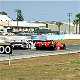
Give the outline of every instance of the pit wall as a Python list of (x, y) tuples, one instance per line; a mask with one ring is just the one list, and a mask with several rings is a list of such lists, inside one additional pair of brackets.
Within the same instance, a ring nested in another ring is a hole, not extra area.
[(27, 36), (0, 36), (0, 43), (10, 42), (12, 40), (16, 40), (16, 41), (20, 40), (18, 41), (27, 39), (38, 40), (59, 40), (72, 39), (80, 39), (80, 35), (79, 34), (75, 35), (77, 34), (72, 34), (68, 35), (70, 34), (67, 34), (63, 35), (41, 35)]
[(1, 43), (11, 42), (12, 41), (10, 40), (15, 41), (13, 40), (18, 41), (24, 40), (22, 41), (29, 39), (31, 39), (31, 36), (0, 36), (0, 43)]
[(80, 39), (80, 35), (79, 34), (75, 35), (77, 34), (66, 34), (64, 35), (36, 35), (31, 37), (32, 40), (59, 40), (72, 39)]
[(63, 35), (47, 35), (47, 40), (53, 39), (55, 40), (59, 40), (72, 39), (80, 39), (80, 35), (78, 34), (67, 34)]
[(47, 40), (64, 40), (65, 36), (66, 35), (47, 35)]
[(65, 35), (36, 35), (31, 37), (33, 41), (34, 40), (64, 40), (65, 39)]
[(68, 35), (70, 34), (65, 34), (64, 37), (64, 39), (80, 39), (80, 34), (72, 34)]

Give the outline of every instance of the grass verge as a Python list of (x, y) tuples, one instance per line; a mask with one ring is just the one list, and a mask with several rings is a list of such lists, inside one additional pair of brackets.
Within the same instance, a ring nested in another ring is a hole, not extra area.
[(64, 40), (56, 40), (56, 42), (60, 43), (58, 44), (62, 43), (65, 43), (67, 45), (78, 44), (80, 44), (80, 39), (72, 39), (66, 40), (68, 39)]
[(80, 53), (77, 53), (73, 54), (68, 54), (62, 55), (48, 56), (40, 57), (25, 59), (17, 60), (13, 60), (12, 59), (11, 64), (9, 67), (8, 62), (9, 61), (6, 61), (0, 62), (0, 80), (80, 80)]
[[(78, 54), (74, 54), (58, 55), (52, 56), (40, 57), (25, 59), (17, 60), (13, 60), (12, 59), (11, 64), (9, 67), (8, 62), (9, 61), (6, 61), (0, 62), (0, 80), (80, 80), (80, 53), (76, 53)], [(61, 42), (66, 44), (67, 45), (76, 44), (80, 44), (80, 40), (56, 40), (56, 43), (57, 41), (60, 45)], [(0, 45), (7, 45), (10, 43), (1, 43)]]

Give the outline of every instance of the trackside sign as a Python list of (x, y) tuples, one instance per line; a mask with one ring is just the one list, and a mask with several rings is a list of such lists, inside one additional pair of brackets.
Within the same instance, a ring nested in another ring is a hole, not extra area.
[(0, 45), (0, 54), (12, 54), (12, 49), (11, 45)]

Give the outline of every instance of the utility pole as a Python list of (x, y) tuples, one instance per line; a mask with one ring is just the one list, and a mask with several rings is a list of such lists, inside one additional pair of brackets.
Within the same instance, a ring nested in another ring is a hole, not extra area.
[(18, 9), (17, 11), (17, 28), (18, 26)]
[(8, 28), (9, 26), (9, 19), (8, 21)]
[(17, 12), (17, 19), (16, 17), (17, 23), (17, 30), (18, 28), (18, 16), (20, 9), (15, 9), (14, 13), (15, 12)]
[(69, 18), (69, 35), (70, 33), (70, 21), (71, 13), (67, 13), (69, 14), (67, 15)]

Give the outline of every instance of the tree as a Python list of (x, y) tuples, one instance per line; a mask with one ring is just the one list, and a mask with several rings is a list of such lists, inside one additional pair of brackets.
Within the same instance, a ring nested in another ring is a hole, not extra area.
[(80, 13), (79, 13), (75, 16), (78, 18), (79, 26), (79, 35), (80, 33)]
[(64, 23), (58, 22), (56, 22), (57, 27), (58, 25), (59, 35), (60, 33), (60, 26)]
[(22, 15), (21, 9), (20, 11), (19, 9), (18, 17), (18, 21), (23, 21), (24, 19)]
[(7, 13), (5, 12), (0, 12), (1, 15), (7, 15)]
[(73, 21), (74, 27), (76, 24), (76, 35), (77, 33), (77, 29), (78, 23), (78, 19), (76, 19)]
[(17, 16), (16, 20), (19, 21), (23, 21), (24, 19), (22, 15), (22, 13), (20, 9), (15, 9), (15, 12), (17, 12)]

